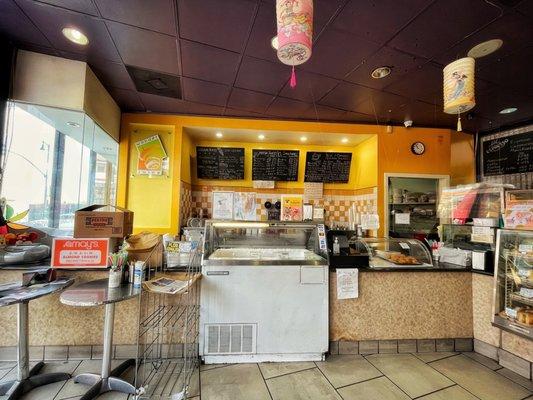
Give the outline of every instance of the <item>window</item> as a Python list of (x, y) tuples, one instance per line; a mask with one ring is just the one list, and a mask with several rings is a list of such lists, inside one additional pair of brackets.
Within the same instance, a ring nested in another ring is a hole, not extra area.
[(62, 235), (72, 233), (75, 210), (91, 204), (115, 204), (117, 170), (118, 144), (85, 114), (81, 112), (17, 103), (9, 103), (7, 136), (5, 140), (5, 150), (3, 155), (4, 175), (1, 184), (1, 195), (7, 205), (16, 214), (27, 211), (27, 215), (19, 222), (45, 230), (60, 230)]

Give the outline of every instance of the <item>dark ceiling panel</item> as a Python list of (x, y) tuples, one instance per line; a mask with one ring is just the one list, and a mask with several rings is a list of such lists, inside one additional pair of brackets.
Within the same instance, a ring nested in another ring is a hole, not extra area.
[(291, 88), (288, 81), (281, 92), (281, 96), (307, 102), (319, 101), (323, 96), (337, 85), (339, 81), (329, 77), (322, 75), (315, 74), (303, 71), (297, 68), (296, 73), (297, 84), (295, 88)]
[(176, 38), (171, 36), (145, 30), (114, 22), (106, 22), (109, 28), (118, 50), (125, 64), (132, 65), (144, 68), (176, 75), (179, 73), (178, 64), (178, 55)]
[(346, 83), (341, 83), (321, 100), (320, 103), (321, 104), (341, 109), (354, 111), (357, 105), (364, 101), (372, 94), (373, 90), (362, 86)]
[(240, 67), (235, 85), (236, 87), (272, 94), (277, 94), (282, 88), (285, 83), (289, 80), (291, 72), (290, 67), (280, 63), (272, 63), (267, 61), (255, 59), (250, 57), (245, 57)]
[(181, 40), (180, 44), (181, 46), (182, 63), (183, 75), (204, 80), (227, 84), (232, 84), (235, 78), (239, 63), (240, 55), (236, 53), (197, 43)]
[(271, 40), (277, 33), (275, 8), (273, 3), (268, 2), (264, 2), (260, 4), (258, 13), (254, 23), (246, 49), (245, 54), (274, 62), (279, 62), (278, 60), (276, 51), (271, 47)]
[(265, 115), (260, 113), (250, 112), (252, 111), (239, 110), (231, 108), (226, 108), (224, 115), (226, 116), (237, 117), (244, 117), (261, 118), (265, 118)]
[[(346, 77), (347, 81), (378, 89), (382, 89), (410, 71), (416, 68), (427, 61), (427, 59), (406, 54), (387, 47), (382, 47), (380, 50)], [(387, 77), (380, 79), (372, 79), (371, 74), (375, 68), (386, 66), (393, 68), (391, 74)]]
[(310, 104), (295, 100), (279, 97), (277, 97), (270, 105), (265, 114), (279, 117), (295, 119), (300, 118), (311, 106)]
[(519, 49), (524, 47), (529, 41), (530, 44), (533, 37), (533, 22), (527, 18), (514, 13), (505, 15), (492, 23), (482, 30), (465, 39), (448, 51), (436, 57), (437, 61), (445, 65), (459, 58), (467, 56), (468, 51), (473, 47), (480, 43), (493, 39), (499, 39), (503, 40), (503, 46), (496, 52), (487, 56), (476, 59), (476, 66), (481, 67), (494, 61), (494, 60), (515, 52)]
[(443, 79), (443, 73), (441, 67), (431, 63), (426, 63), (426, 64), (405, 75), (389, 85), (385, 87), (386, 91), (414, 99), (420, 99), (428, 102), (432, 102), (434, 93), (441, 90)]
[(25, 42), (40, 46), (50, 47), (51, 45), (44, 36), (12, 0), (0, 0), (0, 32), (18, 42)]
[(357, 123), (361, 123), (374, 124), (376, 123), (376, 119), (372, 116), (349, 111), (340, 117), (341, 120), (346, 122)]
[(378, 50), (379, 46), (371, 42), (359, 38), (350, 34), (329, 28), (319, 38), (313, 48), (313, 53), (310, 60), (306, 63), (302, 65), (302, 68), (325, 75), (336, 78), (341, 78), (361, 63), (373, 53)]
[(524, 15), (529, 17), (529, 18), (533, 19), (533, 2), (530, 0), (524, 0), (517, 6), (516, 10)]
[(39, 0), (40, 2), (45, 3), (78, 12), (95, 16), (98, 16), (98, 12), (95, 6), (91, 0)]
[(90, 59), (82, 54), (71, 53), (65, 52), (61, 52), (60, 55), (65, 58), (87, 62), (95, 74), (104, 86), (130, 90), (135, 90), (135, 86), (132, 81), (128, 73), (124, 64), (101, 59), (94, 58)]
[(308, 120), (324, 121), (341, 120), (346, 111), (330, 107), (324, 106), (316, 104), (306, 110), (301, 116)]
[(394, 34), (404, 25), (432, 2), (432, 0), (350, 0), (339, 16), (334, 20), (333, 27), (347, 31), (365, 39), (379, 43), (384, 43), (393, 37)]
[(257, 3), (246, 0), (225, 0), (222, 2), (219, 0), (178, 0), (179, 31), (182, 38), (200, 42), (233, 51), (242, 51), (247, 34), (250, 27)]
[(165, 97), (144, 93), (140, 93), (139, 95), (143, 104), (148, 112), (159, 113), (207, 114), (216, 115), (222, 115), (223, 111), (223, 107), (220, 107), (202, 104), (189, 102), (182, 100)]
[(115, 0), (111, 1), (107, 0), (95, 0), (99, 10), (103, 18), (141, 27), (151, 30), (171, 35), (176, 35), (176, 30), (174, 2), (171, 0)]
[(392, 47), (424, 57), (430, 58), (442, 52), (461, 40), (472, 32), (482, 27), (500, 15), (500, 9), (483, 0), (469, 0), (467, 6), (463, 0), (437, 0), (396, 36), (389, 43)]
[(184, 99), (189, 101), (225, 107), (231, 88), (228, 86), (215, 83), (209, 82), (188, 78), (182, 78), (183, 92)]
[(260, 113), (264, 113), (269, 104), (273, 100), (273, 96), (265, 94), (242, 89), (234, 88), (231, 93), (228, 103), (228, 107), (254, 112)]
[[(82, 14), (62, 9), (52, 6), (27, 0), (17, 0), (17, 2), (28, 16), (35, 23), (48, 39), (54, 48), (58, 50), (74, 53), (84, 54), (89, 57), (102, 58), (114, 61), (121, 62), (120, 58), (106, 28), (105, 23), (100, 19)], [(74, 27), (82, 31), (89, 38), (89, 44), (86, 46), (81, 46), (71, 42), (63, 36), (62, 31), (63, 27)]]
[(385, 121), (390, 118), (390, 114), (395, 110), (400, 108), (410, 100), (403, 97), (393, 94), (381, 92), (371, 89), (371, 93), (361, 102), (354, 107), (353, 111), (363, 114), (374, 116), (379, 118), (380, 121)]
[(120, 107), (122, 111), (138, 112), (145, 111), (144, 107), (140, 100), (139, 95), (136, 90), (128, 90), (117, 88), (112, 87), (108, 89), (111, 95)]

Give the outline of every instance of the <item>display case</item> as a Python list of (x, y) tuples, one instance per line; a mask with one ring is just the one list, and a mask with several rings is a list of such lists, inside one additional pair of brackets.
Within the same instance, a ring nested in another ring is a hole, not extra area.
[(426, 269), (434, 267), (432, 261), (431, 255), (428, 249), (423, 243), (416, 239), (377, 238), (364, 238), (359, 240), (367, 249), (370, 259), (370, 268), (377, 269), (400, 269), (405, 268), (410, 269), (417, 268)]
[(366, 244), (360, 240), (357, 234), (357, 231), (351, 230), (328, 230), (327, 235), (328, 252), (329, 260), (330, 270), (335, 270), (339, 268), (368, 268), (369, 266), (370, 250)]
[(271, 221), (267, 222), (239, 222), (207, 221), (205, 231), (204, 258), (203, 265), (328, 265), (324, 224)]
[(499, 230), (497, 235), (495, 288), (493, 325), (533, 340), (533, 231), (505, 230)]

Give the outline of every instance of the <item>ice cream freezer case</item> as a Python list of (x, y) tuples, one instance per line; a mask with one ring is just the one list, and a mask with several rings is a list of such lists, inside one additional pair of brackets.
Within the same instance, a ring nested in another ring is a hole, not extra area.
[(268, 222), (241, 222), (207, 221), (202, 266), (203, 279), (201, 292), (200, 333), (200, 353), (205, 363), (270, 362), (323, 360), (328, 348), (328, 260), (324, 225), (312, 223)]

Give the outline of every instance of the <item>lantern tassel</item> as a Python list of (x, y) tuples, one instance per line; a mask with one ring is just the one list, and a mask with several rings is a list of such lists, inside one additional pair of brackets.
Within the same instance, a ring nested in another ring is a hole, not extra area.
[(295, 88), (297, 83), (296, 78), (295, 69), (293, 65), (290, 81), (290, 86), (293, 90)]
[(462, 127), (460, 113), (458, 116), (457, 126), (457, 130), (458, 132), (462, 132)]

